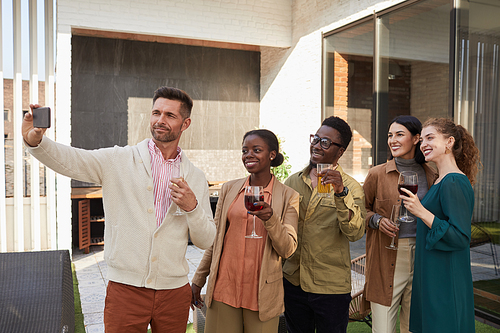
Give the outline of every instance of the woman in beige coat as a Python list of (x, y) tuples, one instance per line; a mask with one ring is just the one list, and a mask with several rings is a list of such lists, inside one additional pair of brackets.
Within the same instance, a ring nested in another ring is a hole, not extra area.
[[(281, 259), (291, 256), (297, 247), (297, 228), (299, 196), (294, 190), (280, 183), (272, 174), (270, 167), (282, 165), (283, 159), (276, 136), (268, 130), (256, 130), (245, 133), (242, 150), (242, 160), (250, 176), (246, 178), (231, 181), (224, 184), (221, 191), (215, 215), (217, 234), (213, 246), (206, 251), (192, 281), (193, 298), (192, 302), (194, 306), (201, 307), (202, 303), (200, 292), (209, 275), (206, 297), (207, 312), (205, 332), (210, 333), (230, 333), (276, 332), (279, 324), (279, 316), (284, 310)], [(264, 206), (262, 210), (248, 212), (244, 206), (244, 186), (262, 186), (264, 190), (264, 200), (256, 204)], [(244, 237), (251, 232), (253, 225), (253, 214), (256, 218), (255, 231), (263, 238), (257, 239)]]

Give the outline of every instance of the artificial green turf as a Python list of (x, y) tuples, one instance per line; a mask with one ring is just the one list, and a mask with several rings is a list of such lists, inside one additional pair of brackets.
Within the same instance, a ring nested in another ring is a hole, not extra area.
[(494, 279), (492, 280), (482, 280), (473, 282), (474, 289), (475, 288), (480, 289), (495, 295), (500, 295), (500, 279)]
[(75, 267), (73, 263), (71, 264), (72, 270), (73, 281), (74, 297), (75, 321), (75, 333), (85, 333), (84, 319), (83, 316), (81, 305), (80, 294), (79, 295), (78, 281), (76, 276)]
[[(350, 333), (371, 333), (372, 331), (370, 327), (365, 323), (359, 322), (352, 322), (348, 324), (347, 332)], [(499, 329), (494, 328), (490, 326), (477, 321), (475, 321), (475, 323), (476, 333), (495, 333), (493, 332), (499, 333), (500, 331)], [(398, 333), (400, 332), (399, 325), (399, 318), (396, 325), (396, 332)]]

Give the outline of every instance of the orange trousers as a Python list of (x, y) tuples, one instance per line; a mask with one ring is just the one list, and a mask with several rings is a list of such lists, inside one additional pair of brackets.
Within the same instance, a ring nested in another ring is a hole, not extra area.
[(146, 333), (150, 323), (152, 332), (162, 332), (185, 333), (189, 314), (189, 310), (191, 299), (191, 289), (189, 283), (177, 289), (161, 290), (155, 290), (142, 287), (136, 287), (110, 281), (109, 280), (105, 302), (104, 317), (105, 333)]

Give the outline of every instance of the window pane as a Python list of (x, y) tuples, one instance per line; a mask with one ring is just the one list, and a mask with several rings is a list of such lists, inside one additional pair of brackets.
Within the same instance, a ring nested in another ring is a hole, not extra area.
[(385, 162), (391, 156), (387, 146), (387, 133), (388, 123), (397, 115), (412, 115), (418, 118), (423, 122), (430, 117), (450, 117), (449, 96), (449, 61), (450, 1), (445, 0), (420, 1), (414, 5), (392, 12), (383, 16), (377, 21), (378, 43), (379, 56), (378, 61), (377, 84), (377, 114), (378, 118), (377, 145), (377, 164)]
[(325, 52), (324, 77), (325, 81), (324, 102), (324, 118), (334, 115), (346, 120), (353, 130), (353, 138), (347, 150), (339, 162), (344, 170), (359, 181), (363, 181), (372, 163), (372, 130), (373, 78), (373, 22), (369, 21), (340, 32), (325, 38), (324, 47)]

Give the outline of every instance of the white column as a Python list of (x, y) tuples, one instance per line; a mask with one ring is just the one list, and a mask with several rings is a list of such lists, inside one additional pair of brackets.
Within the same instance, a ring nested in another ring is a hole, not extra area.
[[(7, 252), (7, 239), (6, 235), (7, 231), (6, 222), (6, 197), (5, 186), (6, 182), (5, 171), (4, 167), (0, 172), (0, 252)], [(2, 114), (4, 111), (4, 96), (3, 59), (2, 25), (0, 24), (0, 85), (0, 105), (2, 109)], [(0, 124), (0, 165), (5, 166), (5, 141), (4, 137), (5, 133), (3, 115)], [(2, 3), (0, 0), (0, 17), (2, 17)]]
[[(58, 25), (57, 32), (57, 62), (56, 66), (57, 70), (56, 101), (55, 111), (56, 115), (56, 141), (67, 145), (71, 144), (70, 132), (71, 116), (70, 118), (71, 106), (71, 27)], [(71, 185), (70, 178), (61, 175), (57, 175), (57, 249), (69, 249), (71, 252), (72, 226), (71, 220), (72, 216), (71, 193)]]
[(15, 227), (14, 236), (14, 248), (18, 251), (24, 251), (24, 227), (23, 204), (23, 155), (21, 129), (22, 119), (23, 115), (22, 110), (22, 87), (21, 44), (21, 0), (13, 0), (13, 50), (14, 68), (13, 91), (13, 115), (14, 167), (14, 223)]
[[(45, 17), (44, 21), (45, 29), (45, 105), (50, 107), (52, 111), (51, 116), (51, 125), (53, 126), (46, 131), (46, 136), (53, 140), (55, 139), (55, 114), (54, 73), (54, 23), (53, 25), (54, 15), (53, 0), (45, 0)], [(47, 212), (47, 221), (49, 237), (48, 243), (50, 249), (57, 249), (57, 234), (56, 211), (56, 200), (55, 189), (56, 177), (54, 171), (46, 167), (46, 180)]]
[[(30, 173), (31, 195), (31, 228), (32, 232), (31, 243), (31, 248), (37, 251), (41, 250), (40, 212), (40, 199), (39, 176), (39, 161), (30, 155)], [(30, 42), (30, 104), (38, 104), (39, 100), (38, 93), (38, 56), (37, 33), (37, 0), (29, 0)]]

